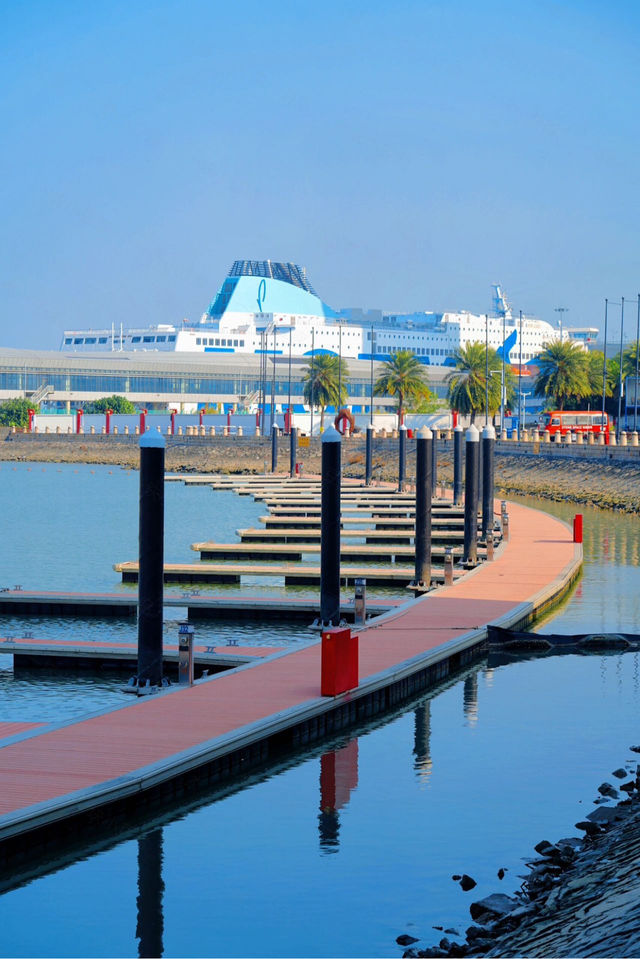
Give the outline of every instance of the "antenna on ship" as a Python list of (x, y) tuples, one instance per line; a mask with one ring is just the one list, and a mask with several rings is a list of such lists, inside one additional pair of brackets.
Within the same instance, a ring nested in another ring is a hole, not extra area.
[(498, 316), (510, 319), (512, 315), (512, 311), (500, 284), (492, 284), (493, 292), (494, 290), (493, 303), (494, 311)]

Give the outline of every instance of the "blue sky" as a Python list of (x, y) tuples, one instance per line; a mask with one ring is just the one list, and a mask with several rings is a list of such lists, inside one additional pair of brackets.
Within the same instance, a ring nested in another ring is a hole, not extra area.
[[(304, 265), (319, 294), (333, 307), (360, 306), (394, 310), (489, 309), (492, 282), (501, 281), (514, 306), (555, 322), (554, 306), (567, 306), (566, 325), (602, 325), (604, 298), (635, 297), (640, 287), (638, 173), (639, 6), (631, 2), (478, 2), (451, 0), (413, 2), (229, 3), (171, 0), (84, 3), (72, 0), (5, 2), (0, 5), (0, 99), (4, 149), (0, 153), (2, 216), (0, 267), (1, 346), (57, 348), (63, 328), (173, 321), (200, 317), (235, 258), (289, 259)], [(635, 325), (635, 303), (627, 315)]]

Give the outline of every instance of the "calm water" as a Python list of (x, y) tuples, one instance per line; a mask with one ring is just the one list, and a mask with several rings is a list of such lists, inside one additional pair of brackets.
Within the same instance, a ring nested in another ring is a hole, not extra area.
[[(147, 826), (134, 824), (123, 835), (92, 836), (71, 862), (43, 864), (43, 874), (0, 896), (0, 956), (131, 956), (163, 953), (168, 956), (401, 956), (394, 937), (408, 931), (432, 945), (441, 936), (431, 926), (467, 928), (469, 902), (493, 891), (513, 892), (535, 842), (577, 833), (572, 825), (590, 809), (599, 783), (627, 761), (635, 766), (628, 746), (639, 742), (640, 666), (637, 653), (621, 655), (554, 656), (494, 666), (485, 663), (401, 713), (319, 751), (309, 751), (225, 794), (200, 795), (190, 808), (176, 806)], [(639, 630), (637, 625), (638, 519), (584, 510), (586, 570), (572, 598), (543, 631)], [(449, 877), (464, 870), (477, 880), (478, 888), (466, 895)], [(182, 506), (193, 493), (208, 504), (217, 500), (209, 491), (183, 489)], [(502, 884), (495, 875), (500, 866), (509, 869)], [(182, 540), (203, 538), (201, 530)]]

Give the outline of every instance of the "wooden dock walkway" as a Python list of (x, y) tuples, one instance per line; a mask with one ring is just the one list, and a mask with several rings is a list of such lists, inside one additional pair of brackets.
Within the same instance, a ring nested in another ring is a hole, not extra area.
[[(78, 640), (58, 640), (0, 636), (0, 655), (12, 655), (14, 662), (14, 668), (30, 666), (44, 668), (110, 667), (130, 670), (133, 676), (137, 665), (137, 643), (109, 643), (104, 641)], [(235, 643), (221, 646), (196, 644), (194, 648), (194, 663), (199, 671), (206, 669), (228, 669), (243, 665), (257, 659), (283, 652), (287, 647), (248, 646)], [(176, 644), (166, 644), (163, 650), (163, 662), (167, 665), (177, 666), (178, 661), (178, 648)]]
[[(188, 619), (234, 619), (245, 618), (311, 622), (320, 615), (319, 597), (281, 597), (253, 595), (237, 591), (231, 591), (214, 595), (200, 594), (199, 590), (193, 589), (175, 593), (165, 593), (163, 606), (168, 609), (187, 609)], [(13, 590), (0, 590), (0, 614), (54, 615), (97, 618), (111, 618), (134, 617), (137, 613), (137, 591), (117, 593), (43, 592), (23, 589)], [(367, 607), (372, 616), (379, 615), (402, 604), (403, 600), (398, 597), (370, 598)], [(353, 618), (353, 599), (347, 599), (343, 604), (343, 612), (347, 619)]]
[(122, 708), (54, 726), (28, 730), (0, 743), (0, 852), (8, 859), (67, 832), (90, 834), (97, 810), (110, 807), (114, 813), (140, 807), (146, 796), (171, 795), (197, 776), (199, 781), (218, 782), (268, 760), (272, 750), (292, 750), (396, 705), (471, 661), (483, 647), (487, 622), (513, 627), (523, 626), (559, 598), (579, 572), (582, 552), (565, 524), (545, 514), (514, 504), (510, 505), (511, 539), (496, 550), (496, 558), (451, 586), (409, 601), (360, 631), (359, 687), (334, 698), (320, 696), (320, 642), (205, 679), (190, 688), (180, 688), (124, 704)]
[[(308, 565), (301, 562), (285, 564), (250, 562), (239, 563), (230, 561), (223, 563), (208, 562), (192, 563), (165, 563), (164, 568), (164, 583), (168, 584), (180, 582), (196, 584), (201, 583), (227, 583), (238, 584), (247, 578), (262, 577), (284, 579), (284, 585), (309, 585), (318, 587), (320, 582), (320, 564)], [(414, 580), (415, 566), (402, 566), (397, 563), (390, 563), (387, 557), (387, 565), (382, 567), (373, 565), (357, 566), (341, 565), (340, 580), (344, 586), (354, 585), (356, 579), (366, 579), (369, 585), (386, 586), (407, 586)], [(127, 561), (114, 564), (114, 570), (121, 573), (123, 583), (134, 583), (138, 581), (139, 561)], [(431, 577), (433, 582), (444, 582), (444, 567), (431, 566)], [(454, 569), (454, 578), (461, 576), (462, 570)]]

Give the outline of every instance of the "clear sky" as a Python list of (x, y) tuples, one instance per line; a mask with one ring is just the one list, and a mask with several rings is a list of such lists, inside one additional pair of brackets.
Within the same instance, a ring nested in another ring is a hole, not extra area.
[[(198, 319), (236, 258), (291, 260), (306, 266), (316, 291), (334, 308), (357, 306), (395, 310), (490, 309), (491, 282), (501, 282), (514, 306), (556, 322), (555, 306), (568, 307), (565, 325), (602, 325), (604, 298), (635, 297), (639, 289), (639, 5), (633, 0), (508, 0), (262, 2), (199, 0), (5, 0), (0, 6), (1, 197), (0, 268), (1, 345), (57, 349), (63, 328)], [(635, 336), (635, 302), (626, 316)]]

